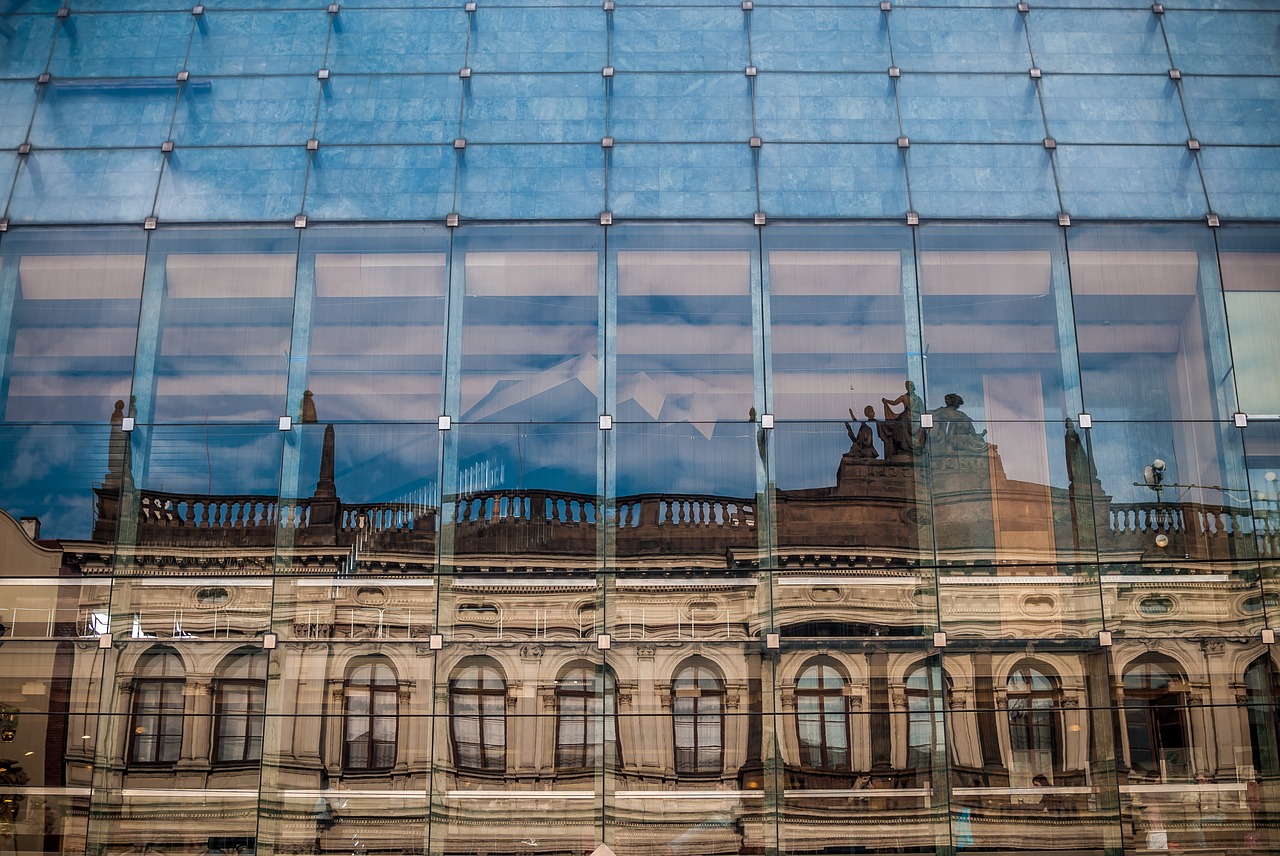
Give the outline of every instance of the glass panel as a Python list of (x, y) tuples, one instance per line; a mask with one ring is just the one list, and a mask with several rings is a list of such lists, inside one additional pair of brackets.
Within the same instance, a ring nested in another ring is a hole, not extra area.
[(1186, 146), (1090, 145), (1057, 145), (1055, 157), (1063, 209), (1076, 218), (1171, 219), (1202, 219), (1207, 214), (1207, 203), (1195, 156)]
[(167, 156), (155, 204), (155, 213), (161, 220), (176, 222), (284, 221), (301, 212), (308, 156), (303, 145), (291, 147), (179, 149)]
[[(59, 25), (58, 19), (51, 15), (20, 15), (8, 14), (4, 22), (13, 29), (13, 35), (0, 41), (0, 78), (35, 79), (46, 67)], [(30, 85), (28, 79), (22, 86), (30, 91)]]
[[(457, 598), (455, 620), (468, 623), (485, 618), (486, 610), (469, 615), (470, 597), (464, 593), (483, 581), (469, 578), (474, 573), (527, 571), (535, 568), (573, 573), (594, 568), (601, 515), (597, 494), (597, 446), (601, 433), (595, 422), (572, 424), (464, 424), (449, 431), (449, 460), (456, 460), (456, 493), (448, 497), (442, 560), (469, 577), (452, 581), (453, 594), (441, 593), (442, 608)], [(507, 633), (538, 635), (538, 627), (526, 625), (523, 607), (511, 605), (523, 618), (513, 617)], [(577, 635), (578, 620), (570, 615), (570, 633)], [(536, 597), (529, 608), (537, 609)]]
[(456, 159), (452, 148), (440, 145), (409, 146), (327, 146), (311, 158), (306, 193), (305, 211), (309, 216), (327, 220), (397, 220), (442, 219), (455, 209), (455, 189)]
[(609, 46), (612, 63), (624, 71), (739, 71), (748, 65), (747, 27), (743, 25), (742, 13), (736, 8), (711, 9), (706, 7), (697, 9), (625, 6), (612, 14)]
[(336, 75), (359, 73), (377, 74), (382, 73), (439, 72), (454, 74), (465, 65), (469, 18), (460, 6), (443, 9), (353, 9), (349, 3), (347, 13), (333, 30), (327, 61)]
[(620, 143), (611, 150), (609, 171), (608, 208), (615, 215), (637, 218), (668, 217), (747, 218), (757, 209), (753, 150), (743, 144), (634, 144)]
[[(909, 230), (886, 228), (852, 230), (834, 226), (778, 227), (764, 231), (771, 319), (773, 409), (779, 419), (844, 419), (849, 410), (850, 389), (856, 398), (897, 397), (908, 374), (908, 353), (918, 350), (914, 328), (908, 336), (903, 281), (904, 260), (910, 266)], [(777, 467), (792, 465), (791, 454), (780, 454)]]
[(1059, 208), (1050, 156), (1042, 145), (1013, 145), (1009, 146), (914, 144), (905, 152), (913, 204), (917, 212), (925, 217), (946, 218), (970, 217), (1003, 218), (1051, 217)]
[[(471, 143), (572, 143), (597, 143), (604, 136), (605, 100), (604, 80), (597, 71), (592, 74), (474, 74), (465, 83), (465, 109), (462, 116), (461, 135)], [(457, 117), (457, 104), (449, 120)], [(458, 126), (449, 124), (450, 131)]]
[(1277, 189), (1280, 185), (1280, 153), (1275, 148), (1211, 147), (1203, 150), (1202, 170), (1213, 210), (1227, 217), (1246, 219), (1274, 219), (1280, 216)]
[(892, 41), (894, 62), (908, 72), (929, 71), (1025, 72), (1031, 65), (1024, 28), (1024, 18), (1011, 11), (988, 9), (942, 9), (906, 8), (892, 21)]
[(1235, 75), (1275, 75), (1280, 73), (1280, 61), (1275, 54), (1273, 36), (1280, 24), (1280, 15), (1269, 9), (1254, 11), (1200, 11), (1182, 10), (1170, 16), (1163, 24), (1173, 66), (1190, 72)]
[[(330, 22), (322, 7), (314, 10), (277, 12), (269, 9), (250, 12), (211, 9), (197, 19), (186, 65), (193, 75), (310, 74), (323, 65)], [(217, 81), (214, 85), (223, 85), (225, 81)]]
[(1254, 620), (1261, 615), (1273, 624), (1280, 612), (1280, 474), (1280, 425), (1254, 422), (1243, 432), (1249, 483), (1252, 496), (1253, 526), (1262, 573), (1263, 594), (1247, 598), (1239, 606), (1240, 610)]
[(190, 81), (182, 88), (170, 137), (177, 146), (296, 145), (310, 137), (315, 123), (315, 107), (318, 85), (313, 77), (254, 76)]
[(904, 155), (892, 144), (870, 144), (854, 145), (780, 144), (764, 146), (759, 153), (759, 189), (761, 211), (786, 211), (796, 216), (817, 217), (845, 217), (896, 218), (904, 216), (908, 209)]
[(609, 91), (609, 133), (629, 142), (741, 142), (751, 137), (751, 81), (739, 72), (734, 74), (623, 74), (618, 76)]
[(1115, 87), (1115, 77), (1098, 75), (1051, 74), (1043, 77), (1041, 85), (1048, 136), (1060, 142), (1131, 144), (1175, 144), (1184, 142), (1187, 135), (1187, 123), (1180, 104), (1178, 84), (1169, 78), (1130, 76), (1122, 88)]
[(605, 153), (597, 143), (590, 145), (469, 145), (458, 161), (458, 210), (462, 216), (474, 219), (584, 219), (596, 217), (602, 209), (605, 186)]
[(1187, 569), (1218, 562), (1217, 572), (1243, 576), (1251, 581), (1257, 572), (1252, 508), (1249, 504), (1249, 480), (1238, 428), (1211, 422), (1126, 422), (1094, 426), (1091, 438), (1102, 489), (1094, 494), (1098, 531), (1098, 549), (1105, 559), (1129, 565), (1132, 573), (1175, 573), (1184, 563)]
[(1240, 410), (1254, 414), (1280, 414), (1280, 385), (1275, 383), (1274, 368), (1280, 361), (1280, 346), (1265, 323), (1280, 307), (1280, 236), (1270, 231), (1233, 229), (1223, 234), (1219, 239), (1220, 260)]
[(123, 13), (77, 15), (70, 26), (62, 26), (54, 43), (48, 69), (55, 77), (79, 77), (94, 78), (124, 76), (139, 77), (153, 76), (172, 79), (182, 65), (195, 21), (189, 13)]
[[(1013, 142), (1040, 143), (1044, 135), (1044, 122), (1037, 96), (1036, 82), (1026, 75), (1011, 76), (952, 74), (908, 74), (898, 82), (898, 94), (902, 112), (902, 133), (913, 142)], [(880, 141), (896, 137), (895, 129), (879, 135)], [(964, 110), (956, 109), (962, 98)]]
[(274, 423), (284, 412), (284, 395), (292, 323), (297, 237), (294, 231), (225, 229), (214, 231), (176, 230), (156, 233), (150, 249), (145, 318), (136, 369), (139, 422), (258, 421)]
[[(270, 612), (270, 588), (262, 581), (251, 578), (270, 574), (277, 525), (286, 514), (277, 500), (281, 454), (281, 435), (275, 426), (139, 426), (130, 436), (129, 463), (119, 518), (117, 584), (113, 589), (114, 630), (119, 638), (240, 638), (264, 633)], [(114, 533), (116, 520), (99, 518), (99, 525)], [(218, 561), (197, 561), (196, 555), (208, 556), (211, 548)], [(137, 578), (130, 581), (119, 579), (124, 573)]]
[[(1234, 74), (1221, 77), (1183, 74), (1182, 82), (1183, 99), (1193, 138), (1205, 143), (1249, 145), (1274, 145), (1280, 141), (1275, 124), (1268, 119), (1280, 112), (1280, 78), (1252, 78)], [(1250, 152), (1251, 158), (1257, 158), (1258, 152)]]
[(1167, 74), (1169, 59), (1160, 19), (1138, 9), (1081, 8), (1077, 9), (1038, 9), (1035, 21), (1029, 23), (1027, 29), (1037, 65), (1047, 72), (1139, 74)]
[(370, 230), (351, 227), (320, 227), (304, 231), (301, 247), (305, 266), (314, 266), (314, 296), (310, 310), (310, 338), (305, 355), (294, 352), (293, 359), (305, 356), (305, 391), (297, 415), (301, 422), (376, 421), (428, 421), (440, 414), (443, 335), (445, 318), (447, 235), (443, 229), (409, 228)]
[(1219, 288), (1211, 234), (1207, 230), (1175, 227), (1079, 228), (1068, 231), (1068, 244), (1085, 410), (1096, 420), (1200, 420), (1229, 418), (1235, 409), (1222, 299)]
[(93, 538), (95, 545), (84, 545), (86, 552), (80, 572), (100, 572), (109, 566), (125, 458), (125, 436), (109, 428), (104, 422), (99, 426), (0, 426), (0, 446), (8, 451), (0, 460), (0, 509), (9, 517), (5, 541), (22, 546), (18, 555), (27, 554), (22, 561), (4, 561), (4, 575), (20, 576), (29, 574), (23, 567), (31, 568), (30, 575), (47, 578), (59, 576), (63, 559), (57, 546), (43, 548), (31, 542), (54, 539), (64, 541)]
[(541, 6), (533, 9), (491, 7), (483, 8), (467, 18), (471, 23), (467, 54), (469, 61), (479, 69), (505, 72), (538, 72), (597, 71), (607, 63), (606, 17), (593, 8), (574, 8)]
[(7, 331), (9, 343), (5, 359), (3, 416), (6, 422), (87, 422), (105, 425), (112, 414), (112, 402), (128, 398), (144, 265), (145, 236), (135, 231), (101, 230), (93, 233), (58, 231), (16, 231), (4, 237), (4, 256), (0, 263), (0, 292), (11, 291), (13, 300)]
[(756, 78), (754, 97), (756, 129), (763, 139), (773, 142), (882, 142), (899, 136), (898, 116), (895, 108), (893, 80), (881, 74), (766, 74)]
[(16, 223), (138, 223), (151, 214), (161, 170), (161, 153), (157, 150), (131, 150), (35, 151), (21, 160), (7, 214)]
[[(602, 229), (544, 227), (521, 230), (475, 228), (457, 233), (453, 261), (465, 285), (462, 313), (461, 401), (458, 412), (463, 422), (589, 422), (594, 426), (597, 415), (596, 392), (598, 384), (599, 247), (603, 237)], [(512, 478), (518, 480), (520, 469), (518, 458)]]
[[(118, 79), (85, 81), (61, 80), (48, 86), (32, 123), (30, 141), (36, 147), (158, 147), (168, 136), (177, 94), (176, 83), (166, 80), (151, 86), (139, 86), (137, 80)], [(23, 110), (24, 118), (30, 119), (29, 111)]]
[[(457, 136), (459, 107), (463, 86), (456, 74), (444, 75), (338, 74), (322, 87), (315, 136), (324, 141), (326, 155), (330, 144), (417, 143), (450, 143)], [(487, 78), (476, 74), (473, 85)], [(352, 15), (369, 14), (353, 10)], [(390, 152), (382, 152), (384, 159)]]
[(751, 59), (762, 68), (771, 71), (803, 71), (807, 72), (862, 71), (882, 72), (892, 64), (888, 44), (888, 20), (876, 9), (829, 6), (793, 8), (762, 5), (753, 11), (751, 23)]

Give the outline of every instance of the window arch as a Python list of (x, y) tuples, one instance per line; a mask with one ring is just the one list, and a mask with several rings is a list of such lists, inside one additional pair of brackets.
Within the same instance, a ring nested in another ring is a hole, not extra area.
[(484, 772), (504, 772), (506, 767), (506, 743), (505, 722), (506, 694), (505, 680), (495, 663), (476, 661), (464, 665), (450, 681), (450, 721), (455, 765), (460, 769)]
[(796, 702), (796, 722), (801, 765), (809, 769), (829, 771), (846, 771), (850, 769), (850, 750), (847, 681), (832, 661), (819, 658), (807, 663), (797, 678), (795, 694)]
[(557, 682), (556, 767), (563, 770), (585, 770), (597, 768), (606, 757), (615, 765), (620, 763), (616, 721), (617, 699), (616, 684), (610, 670), (586, 665), (576, 665), (566, 671)]
[(381, 660), (358, 661), (349, 669), (344, 689), (345, 708), (344, 751), (343, 766), (349, 770), (385, 770), (394, 767), (397, 751), (398, 725), (398, 684), (396, 675), (390, 665)]
[(1133, 772), (1163, 778), (1175, 775), (1189, 775), (1189, 737), (1185, 712), (1187, 701), (1185, 678), (1173, 662), (1163, 657), (1148, 655), (1138, 659), (1125, 670), (1123, 681), (1126, 730), (1129, 744), (1129, 766)]
[(1034, 775), (1061, 768), (1061, 729), (1060, 725), (1061, 689), (1057, 678), (1047, 673), (1039, 666), (1025, 663), (1016, 666), (1006, 681), (1009, 732), (1014, 767)]
[(908, 674), (905, 682), (904, 691), (907, 710), (907, 768), (914, 770), (928, 770), (933, 767), (935, 751), (945, 744), (943, 717), (943, 707), (950, 698), (951, 690), (951, 681), (949, 676), (942, 674), (943, 687), (939, 687), (934, 681), (935, 668), (922, 663)]
[(259, 649), (243, 649), (230, 655), (220, 666), (215, 682), (215, 741), (213, 759), (215, 763), (257, 762), (261, 760), (265, 714), (267, 653)]
[(694, 660), (682, 666), (673, 679), (673, 717), (675, 760), (675, 767), (677, 775), (706, 776), (721, 774), (723, 767), (724, 705), (725, 687), (719, 675), (706, 661)]
[(181, 660), (174, 650), (162, 647), (153, 649), (140, 658), (133, 683), (133, 699), (130, 762), (140, 764), (170, 764), (179, 761), (183, 736), (185, 671)]

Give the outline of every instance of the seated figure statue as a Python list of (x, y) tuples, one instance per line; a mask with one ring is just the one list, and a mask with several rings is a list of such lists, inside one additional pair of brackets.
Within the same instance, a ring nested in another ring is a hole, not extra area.
[(985, 452), (989, 445), (985, 439), (987, 431), (977, 432), (973, 420), (959, 408), (964, 402), (963, 398), (954, 392), (944, 396), (945, 406), (934, 411), (934, 436), (950, 451), (964, 453)]

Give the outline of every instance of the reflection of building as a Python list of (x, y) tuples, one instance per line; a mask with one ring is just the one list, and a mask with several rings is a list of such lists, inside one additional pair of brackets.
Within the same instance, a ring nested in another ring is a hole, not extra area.
[(1280, 313), (1280, 12), (1257, 0), (1140, 4), (1089, 2), (567, 2), (123, 3), (0, 2), (0, 853), (93, 856), (876, 854), (1231, 855), (1280, 851), (1280, 743), (1274, 639), (1280, 523), (1280, 353), (1272, 322)]
[[(1117, 822), (1140, 838), (1151, 830), (1177, 830), (1222, 847), (1257, 833), (1258, 771), (1274, 767), (1280, 750), (1270, 699), (1271, 659), (1260, 644), (1212, 629), (1248, 619), (1252, 587), (1222, 522), (1246, 512), (1177, 503), (1163, 510), (1116, 508), (1084, 451), (1067, 489), (1008, 480), (995, 447), (917, 428), (916, 450), (886, 457), (855, 438), (830, 486), (774, 494), (775, 570), (761, 574), (756, 501), (707, 495), (621, 496), (612, 533), (620, 572), (604, 577), (593, 569), (600, 518), (593, 496), (537, 491), (490, 491), (457, 498), (444, 527), (433, 504), (343, 502), (333, 480), (340, 431), (324, 427), (316, 488), (303, 499), (152, 491), (131, 474), (117, 419), (92, 541), (33, 542), (39, 523), (4, 523), (3, 566), (10, 579), (14, 636), (66, 638), (34, 646), (22, 669), (24, 686), (49, 680), (49, 717), (30, 734), (64, 762), (45, 769), (46, 783), (91, 796), (43, 804), (64, 850), (86, 846), (85, 814), (109, 853), (146, 839), (158, 851), (271, 847), (286, 852), (411, 849), (428, 824), (442, 832), (444, 853), (501, 848), (552, 853), (590, 848), (603, 809), (619, 851), (765, 852), (774, 810), (793, 851), (820, 852), (838, 846), (930, 849), (958, 827), (990, 847), (1015, 847), (1033, 829), (1103, 849)], [(1132, 568), (1102, 575), (1072, 559), (1096, 534), (1102, 552), (1136, 564), (1157, 522), (1193, 566), (1214, 559), (1223, 573), (1155, 575)], [(215, 795), (172, 831), (161, 831), (173, 792)], [(1098, 595), (1126, 622), (1109, 650), (1097, 646)], [(98, 685), (103, 653), (95, 637), (104, 627), (126, 628), (110, 659), (115, 685)], [(938, 566), (922, 559), (926, 538), (945, 536), (967, 548)], [(115, 714), (96, 719), (75, 709), (100, 691)], [(439, 533), (452, 541), (447, 572), (437, 573)], [(1197, 616), (1172, 634), (1162, 631), (1174, 610)], [(940, 621), (962, 639), (926, 643)], [(111, 586), (100, 584), (114, 552), (118, 569)], [(521, 822), (531, 808), (552, 821)], [(611, 638), (599, 643), (600, 609)]]

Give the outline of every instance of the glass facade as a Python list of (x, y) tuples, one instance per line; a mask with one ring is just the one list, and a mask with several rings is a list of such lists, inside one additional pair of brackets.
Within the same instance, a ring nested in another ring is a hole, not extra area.
[(1263, 1), (1021, 4), (743, 2), (318, 3), (0, 0), (0, 851), (71, 856), (357, 854), (1099, 854), (1280, 852), (1280, 659), (1272, 652), (1280, 605), (1280, 354), (1271, 325), (1280, 314), (1280, 13)]

